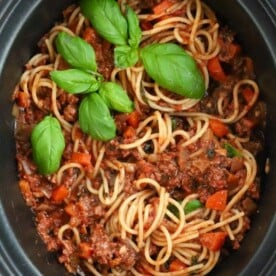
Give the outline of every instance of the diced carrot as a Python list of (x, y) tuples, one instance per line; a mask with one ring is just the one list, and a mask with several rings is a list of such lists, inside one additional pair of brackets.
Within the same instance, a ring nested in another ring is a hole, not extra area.
[(51, 197), (53, 201), (57, 202), (61, 202), (62, 201), (68, 196), (69, 192), (68, 188), (64, 185), (60, 185), (60, 186), (53, 190), (52, 195)]
[(71, 159), (73, 163), (74, 162), (75, 162), (80, 164), (84, 166), (89, 166), (91, 163), (91, 155), (87, 153), (75, 152), (74, 153), (73, 151)]
[(77, 213), (76, 205), (72, 203), (70, 203), (64, 208), (66, 213), (71, 216), (76, 216), (78, 212)]
[(207, 199), (206, 204), (206, 208), (213, 209), (213, 210), (222, 211), (225, 209), (227, 202), (227, 198), (228, 194), (227, 190), (221, 190), (216, 192), (209, 197)]
[(136, 133), (135, 129), (131, 126), (127, 126), (127, 127), (124, 132), (123, 134), (124, 138), (129, 139), (134, 137)]
[(220, 250), (224, 243), (227, 236), (227, 233), (223, 232), (209, 232), (211, 233), (206, 233), (200, 234), (199, 239), (202, 245), (212, 251), (216, 251)]
[(95, 30), (93, 28), (89, 27), (87, 27), (84, 31), (82, 35), (83, 39), (87, 42), (91, 44), (94, 42), (95, 42), (97, 34), (96, 36), (96, 34)]
[(216, 136), (221, 138), (222, 137), (223, 137), (229, 133), (229, 129), (227, 125), (220, 121), (216, 119), (211, 119), (210, 118), (209, 123), (210, 128)]
[(163, 13), (174, 4), (175, 4), (176, 1), (174, 0), (164, 0), (162, 1), (155, 6), (153, 8), (153, 10), (152, 8), (154, 14), (158, 15)]
[(128, 115), (126, 120), (128, 124), (129, 125), (136, 129), (138, 127), (140, 120), (140, 113), (138, 111), (134, 111), (129, 114)]
[(169, 272), (180, 271), (186, 268), (187, 267), (186, 264), (185, 264), (178, 259), (175, 259), (170, 263), (169, 268)]
[(28, 93), (22, 91), (18, 93), (16, 98), (18, 106), (25, 108), (29, 107), (30, 103), (30, 97)]
[(221, 82), (225, 81), (227, 78), (226, 74), (225, 73), (217, 56), (208, 61), (207, 66), (209, 72), (211, 77), (215, 80)]
[(79, 255), (81, 258), (88, 259), (90, 258), (93, 252), (93, 250), (90, 244), (86, 242), (81, 242), (79, 245)]
[(244, 88), (242, 91), (242, 95), (248, 104), (249, 103), (250, 103), (254, 95), (254, 91), (250, 88)]

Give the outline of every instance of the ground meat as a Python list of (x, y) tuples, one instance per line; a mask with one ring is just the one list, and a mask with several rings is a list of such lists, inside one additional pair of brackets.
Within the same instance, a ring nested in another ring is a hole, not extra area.
[(95, 51), (95, 54), (98, 68), (98, 72), (103, 75), (105, 79), (109, 79), (114, 66), (113, 59), (113, 46), (108, 42), (100, 37), (97, 33), (93, 28), (90, 27), (85, 29), (82, 35), (85, 40), (89, 43), (91, 44)]
[(54, 234), (54, 231), (65, 223), (65, 219), (64, 214), (63, 214), (61, 209), (49, 213), (42, 211), (38, 213), (36, 218), (37, 228), (39, 234), (43, 240), (46, 245), (48, 250), (51, 251), (59, 249), (61, 245), (59, 240), (58, 240)]
[(133, 249), (125, 242), (121, 240), (114, 242), (111, 240), (104, 230), (102, 225), (98, 224), (93, 227), (93, 228), (90, 240), (92, 248), (92, 258), (102, 265), (107, 265), (110, 267), (115, 267), (119, 266), (124, 269), (129, 269), (134, 265), (137, 260), (137, 255)]

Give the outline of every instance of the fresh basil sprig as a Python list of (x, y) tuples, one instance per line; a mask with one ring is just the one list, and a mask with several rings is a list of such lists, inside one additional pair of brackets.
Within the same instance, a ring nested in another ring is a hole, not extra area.
[(66, 91), (73, 94), (80, 93), (84, 93), (97, 91), (99, 88), (100, 84), (99, 82), (94, 75), (88, 73), (84, 71), (77, 69), (70, 69), (66, 70), (55, 70), (50, 72), (51, 79), (60, 87), (64, 89)]
[[(59, 87), (63, 88), (66, 92), (74, 94), (86, 94), (79, 108), (79, 120), (81, 129), (86, 133), (90, 134), (92, 138), (99, 140), (106, 141), (115, 137), (116, 129), (115, 123), (110, 113), (109, 108), (122, 112), (131, 112), (133, 109), (133, 103), (129, 98), (127, 94), (120, 85), (110, 82), (104, 82), (102, 76), (96, 72), (97, 67), (94, 49), (92, 46), (79, 37), (73, 37), (63, 32), (61, 32), (56, 39), (57, 50), (63, 57), (73, 68), (65, 70), (55, 70), (50, 73), (51, 78)], [(89, 93), (93, 92), (90, 96)]]
[(122, 14), (118, 4), (115, 0), (81, 0), (80, 4), (81, 10), (84, 15), (89, 18), (93, 26), (100, 35), (108, 41), (116, 45), (126, 45), (128, 37), (127, 22), (125, 18)]
[(126, 92), (119, 84), (112, 82), (104, 82), (101, 86), (99, 92), (99, 94), (101, 97), (105, 102), (109, 108), (117, 111), (122, 112), (129, 113), (133, 111), (134, 107), (133, 103), (129, 98)]
[(77, 36), (72, 36), (65, 32), (60, 32), (56, 38), (55, 43), (57, 50), (61, 55), (72, 67), (80, 69), (87, 71), (91, 71), (93, 72), (97, 71), (97, 65), (96, 61), (95, 52), (92, 46), (84, 40)]
[(37, 166), (40, 173), (44, 175), (48, 175), (54, 173), (59, 168), (62, 156), (65, 146), (65, 142), (59, 121), (55, 117), (47, 116), (35, 126), (32, 132), (31, 136), (32, 152), (34, 161)]
[(194, 59), (184, 51), (182, 47), (172, 43), (165, 43), (163, 44), (158, 43), (145, 46), (141, 51), (141, 57), (146, 71), (148, 75), (162, 87), (172, 92), (186, 97), (198, 99), (204, 95), (205, 89), (204, 79)]
[(107, 141), (114, 138), (116, 134), (116, 126), (114, 121), (106, 104), (102, 98), (96, 93), (91, 93), (83, 99), (80, 105), (79, 112), (79, 121), (81, 129), (86, 133), (87, 133), (94, 139), (103, 141)]

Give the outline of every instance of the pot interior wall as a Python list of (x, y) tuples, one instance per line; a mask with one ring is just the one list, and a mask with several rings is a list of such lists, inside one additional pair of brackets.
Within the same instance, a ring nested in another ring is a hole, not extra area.
[[(60, 16), (62, 9), (68, 5), (71, 1), (62, 0), (58, 1), (40, 1), (30, 0), (28, 5), (20, 3), (9, 22), (11, 35), (7, 32), (3, 34), (2, 39), (6, 39), (2, 55), (7, 60), (3, 65), (0, 83), (0, 108), (1, 112), (0, 127), (1, 134), (0, 157), (0, 177), (1, 181), (0, 192), (2, 204), (0, 209), (3, 220), (7, 219), (7, 223), (0, 231), (3, 247), (8, 249), (3, 257), (7, 263), (13, 267), (13, 275), (33, 275), (41, 273), (47, 275), (66, 275), (65, 270), (57, 262), (54, 255), (47, 253), (45, 248), (35, 231), (31, 212), (25, 205), (18, 188), (16, 176), (15, 149), (13, 135), (13, 119), (11, 115), (11, 94), (15, 85), (18, 81), (24, 65), (27, 61), (37, 50), (36, 45), (41, 37)], [(271, 157), (271, 167), (275, 166), (276, 158), (275, 145), (271, 142), (276, 140), (276, 129), (271, 127), (272, 122), (276, 123), (276, 110), (272, 108), (276, 105), (276, 79), (273, 75), (275, 71), (275, 60), (268, 48), (267, 42), (259, 30), (260, 26), (249, 17), (239, 4), (244, 1), (220, 1), (211, 0), (207, 2), (215, 8), (219, 17), (238, 33), (238, 39), (247, 53), (254, 58), (257, 79), (264, 97), (268, 104), (268, 123), (267, 148)], [(244, 275), (254, 270), (260, 271), (260, 265), (253, 264), (249, 268), (245, 269), (264, 238), (274, 214), (275, 209), (273, 205), (274, 201), (273, 195), (276, 194), (276, 186), (272, 184), (276, 177), (276, 172), (272, 171), (269, 175), (263, 177), (263, 196), (260, 202), (259, 213), (255, 215), (251, 229), (244, 241), (240, 250), (230, 256), (218, 266), (212, 275), (237, 275), (243, 271)], [(268, 256), (263, 252), (264, 257), (261, 261)], [(13, 256), (12, 260), (9, 256)]]

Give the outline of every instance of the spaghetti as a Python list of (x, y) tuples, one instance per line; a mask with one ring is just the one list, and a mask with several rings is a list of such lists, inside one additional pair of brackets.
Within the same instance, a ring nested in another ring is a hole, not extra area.
[[(15, 130), (19, 173), (19, 185), (27, 203), (35, 213), (38, 232), (50, 251), (58, 252), (60, 262), (72, 273), (80, 272), (95, 275), (191, 275), (207, 275), (221, 259), (223, 245), (225, 240), (234, 248), (238, 248), (245, 233), (250, 227), (249, 215), (255, 208), (255, 201), (259, 196), (259, 178), (257, 174), (256, 156), (262, 145), (262, 141), (256, 133), (260, 132), (265, 115), (265, 105), (258, 100), (259, 89), (254, 79), (251, 59), (243, 54), (229, 29), (221, 28), (214, 13), (202, 0), (174, 0), (152, 1), (118, 0), (122, 12), (128, 4), (138, 15), (142, 31), (142, 47), (155, 42), (172, 42), (181, 45), (197, 62), (204, 77), (207, 94), (202, 100), (185, 98), (164, 89), (150, 79), (141, 64), (125, 69), (114, 68), (112, 47), (97, 34), (77, 6), (70, 6), (64, 12), (64, 20), (52, 28), (42, 39), (39, 44), (41, 51), (29, 60), (14, 93), (16, 126)], [(107, 142), (96, 141), (82, 132), (77, 119), (77, 110), (81, 97), (66, 93), (51, 80), (49, 73), (53, 70), (69, 67), (56, 51), (54, 44), (55, 37), (61, 31), (84, 38), (95, 48), (100, 73), (108, 80), (120, 83), (135, 103), (135, 111), (129, 114), (113, 113), (118, 130), (116, 138)], [(39, 175), (32, 160), (30, 138), (32, 127), (48, 114), (52, 114), (61, 124), (66, 143), (61, 165), (57, 172), (48, 176)], [(214, 59), (220, 63), (226, 77), (218, 78), (212, 67)], [(89, 163), (79, 160), (74, 153), (80, 153), (89, 158)], [(222, 191), (228, 196), (223, 204), (216, 195)], [(189, 209), (196, 203), (196, 208)]]

